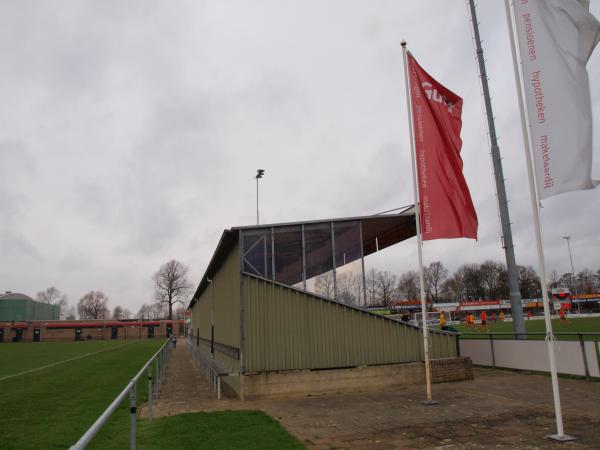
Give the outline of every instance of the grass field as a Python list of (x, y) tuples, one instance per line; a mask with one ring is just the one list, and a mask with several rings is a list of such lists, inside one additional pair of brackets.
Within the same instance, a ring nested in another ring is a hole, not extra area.
[(7, 363), (0, 365), (0, 378), (48, 365), (62, 362), (72, 358), (82, 357), (87, 354), (98, 352), (104, 352), (124, 344), (122, 341), (87, 341), (85, 342), (57, 342), (28, 344), (8, 345), (4, 345), (0, 347), (0, 360)]
[[(223, 450), (234, 449), (257, 450), (300, 450), (306, 448), (300, 442), (291, 436), (275, 419), (260, 411), (221, 411), (217, 412), (188, 413), (156, 419), (152, 421), (144, 420), (138, 421), (138, 436), (137, 445), (138, 449), (149, 450), (177, 449), (181, 450), (190, 449)], [(111, 440), (103, 439), (93, 443), (89, 448), (108, 450), (120, 450), (128, 448), (128, 438), (129, 426), (128, 421), (124, 419), (118, 423), (112, 432), (121, 438)]]
[[(0, 345), (0, 449), (64, 449), (74, 444), (162, 344), (162, 340), (139, 341), (94, 341), (59, 343), (29, 343)], [(283, 449), (304, 448), (272, 418), (262, 413), (249, 411), (191, 414), (169, 417), (152, 421), (138, 420), (138, 449), (188, 448), (262, 448)], [(90, 445), (89, 449), (129, 449), (129, 403), (126, 399)], [(147, 399), (147, 379), (142, 376), (137, 389), (138, 405)]]
[[(590, 318), (573, 318), (566, 322), (559, 319), (552, 320), (553, 333), (600, 333), (600, 317), (592, 317)], [(463, 333), (478, 333), (501, 332), (512, 332), (512, 322), (497, 322), (488, 324), (487, 329), (482, 329), (478, 323), (474, 328), (468, 329), (465, 324), (451, 325)], [(540, 332), (545, 333), (545, 324), (544, 320), (526, 320), (525, 323), (527, 332)], [(576, 336), (557, 336), (562, 340), (580, 339)], [(530, 336), (529, 339), (543, 339), (543, 336)], [(599, 339), (583, 335), (584, 339)], [(466, 339), (470, 336), (462, 336)], [(500, 338), (500, 336), (495, 336), (495, 338)]]

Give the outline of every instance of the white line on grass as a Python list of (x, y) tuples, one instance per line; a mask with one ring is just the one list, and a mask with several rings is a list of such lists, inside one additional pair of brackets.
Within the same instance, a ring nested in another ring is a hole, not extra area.
[(129, 342), (121, 345), (100, 350), (93, 352), (91, 352), (61, 361), (42, 366), (6, 376), (0, 378), (0, 382), (5, 380), (23, 375), (41, 370), (52, 367), (86, 357), (107, 351), (117, 349), (133, 343), (134, 342)]

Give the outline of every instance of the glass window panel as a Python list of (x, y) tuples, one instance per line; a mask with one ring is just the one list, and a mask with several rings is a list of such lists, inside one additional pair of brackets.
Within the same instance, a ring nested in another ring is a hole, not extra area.
[(336, 264), (336, 269), (357, 260), (361, 258), (361, 245), (362, 245), (360, 233), (359, 222), (357, 221), (353, 221), (349, 222), (340, 222), (334, 223), (335, 250)]
[(302, 281), (302, 240), (301, 225), (296, 226), (280, 227), (275, 228), (274, 240), (275, 248), (275, 281), (291, 286)]
[(333, 261), (331, 235), (331, 225), (328, 223), (310, 224), (305, 225), (304, 230), (305, 242), (306, 264), (306, 278), (309, 279), (328, 272), (333, 269)]
[(243, 270), (247, 273), (267, 278), (271, 278), (272, 274), (271, 253), (271, 236), (270, 229), (258, 229), (243, 231)]
[(307, 285), (306, 290), (310, 292), (314, 293), (333, 299), (334, 297), (334, 285), (333, 270), (320, 274), (307, 280)]
[(336, 280), (337, 300), (346, 304), (358, 306), (364, 305), (362, 264), (360, 258), (347, 264), (340, 268), (336, 269)]

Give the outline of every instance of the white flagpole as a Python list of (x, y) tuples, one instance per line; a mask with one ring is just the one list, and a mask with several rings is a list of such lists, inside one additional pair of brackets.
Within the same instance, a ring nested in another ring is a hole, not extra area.
[(555, 339), (552, 329), (548, 291), (546, 283), (546, 276), (540, 218), (539, 213), (539, 199), (536, 187), (531, 156), (530, 136), (526, 120), (525, 105), (522, 90), (522, 80), (519, 68), (519, 60), (516, 48), (512, 18), (509, 0), (505, 0), (505, 7), (512, 53), (514, 73), (516, 82), (521, 119), (522, 130), (529, 182), (530, 196), (531, 200), (535, 234), (536, 238), (541, 289), (543, 298), (544, 314), (546, 329), (546, 338), (550, 367), (555, 412), (557, 428), (557, 433), (546, 436), (554, 440), (563, 441), (573, 440), (576, 438), (564, 434), (556, 361)]
[(409, 84), (409, 74), (407, 60), (407, 55), (406, 42), (402, 41), (403, 56), (408, 117), (409, 121), (409, 126), (411, 149), (411, 158), (413, 177), (413, 184), (417, 241), (418, 259), (420, 282), (421, 308), (423, 323), (423, 337), (427, 398), (428, 399), (422, 403), (426, 405), (432, 405), (440, 403), (432, 399), (432, 387), (431, 370), (429, 354), (429, 340), (426, 309), (425, 291), (423, 267), (422, 252), (422, 239), (420, 217), (420, 208), (417, 177), (416, 170), (416, 156), (410, 91)]

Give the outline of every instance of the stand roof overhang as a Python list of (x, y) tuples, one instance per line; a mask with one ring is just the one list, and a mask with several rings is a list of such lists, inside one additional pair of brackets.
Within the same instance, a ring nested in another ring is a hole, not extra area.
[(324, 224), (346, 222), (360, 222), (362, 230), (362, 247), (363, 255), (367, 256), (395, 244), (410, 238), (416, 235), (416, 228), (414, 206), (411, 206), (399, 213), (352, 217), (310, 221), (235, 227), (224, 230), (218, 245), (197, 289), (189, 304), (188, 308), (192, 307), (208, 285), (208, 282), (220, 268), (227, 257), (238, 241), (241, 231), (248, 231), (270, 229), (304, 225)]

